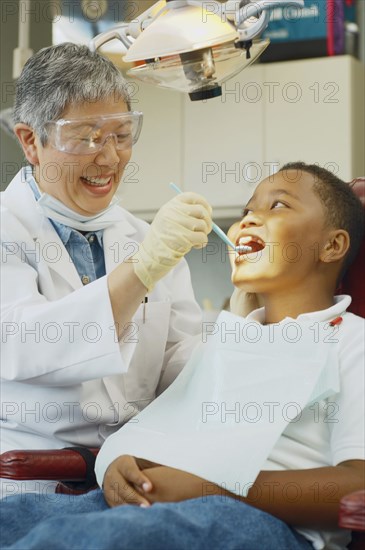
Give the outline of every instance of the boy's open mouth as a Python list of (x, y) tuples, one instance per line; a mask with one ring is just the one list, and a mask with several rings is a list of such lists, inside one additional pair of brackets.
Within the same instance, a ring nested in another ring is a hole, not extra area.
[[(260, 238), (255, 236), (250, 235), (248, 236), (244, 236), (237, 239), (236, 244), (237, 247), (241, 246), (244, 248), (241, 250), (236, 251), (239, 256), (252, 253), (256, 253), (265, 248), (265, 244)], [(246, 247), (251, 247), (248, 251)]]

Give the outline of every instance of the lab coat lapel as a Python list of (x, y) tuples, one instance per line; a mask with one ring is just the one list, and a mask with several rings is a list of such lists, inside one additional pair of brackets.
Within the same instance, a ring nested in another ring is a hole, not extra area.
[[(33, 240), (35, 257), (38, 255), (40, 261), (44, 261), (48, 265), (49, 269), (59, 274), (74, 289), (83, 287), (76, 269), (66, 249), (50, 221), (39, 211), (32, 191), (25, 181), (24, 171), (20, 171), (11, 183), (4, 193), (2, 199), (3, 205), (13, 212), (16, 217), (20, 220), (30, 234)], [(24, 238), (19, 236), (21, 241), (24, 240), (24, 246), (30, 246), (26, 243), (30, 236), (24, 231)]]
[(6, 189), (2, 194), (2, 205), (11, 211), (15, 217), (21, 221), (21, 222), (32, 235), (33, 238), (37, 236), (40, 230), (42, 219), (37, 209), (35, 199), (32, 191), (27, 183), (25, 178), (24, 169), (21, 169)]
[(49, 269), (55, 272), (67, 281), (71, 287), (75, 290), (83, 286), (78, 273), (74, 264), (62, 241), (53, 227), (47, 218), (43, 218), (42, 223), (41, 230), (34, 240), (37, 244), (44, 260), (48, 265)]

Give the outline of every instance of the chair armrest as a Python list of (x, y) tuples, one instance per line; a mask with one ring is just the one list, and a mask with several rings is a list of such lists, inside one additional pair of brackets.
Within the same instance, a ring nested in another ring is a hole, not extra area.
[[(87, 465), (85, 459), (78, 451), (70, 449), (62, 449), (58, 450), (18, 450), (6, 452), (0, 455), (0, 477), (9, 479), (22, 480), (47, 480), (70, 481), (81, 481), (85, 480), (87, 473)], [(99, 449), (93, 448), (84, 450), (91, 452), (95, 458), (98, 453)]]
[(351, 530), (365, 532), (365, 490), (360, 490), (345, 496), (341, 500), (339, 514), (339, 526)]

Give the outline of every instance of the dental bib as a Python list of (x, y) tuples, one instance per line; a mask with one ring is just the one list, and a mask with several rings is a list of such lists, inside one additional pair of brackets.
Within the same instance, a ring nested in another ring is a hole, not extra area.
[(97, 459), (96, 472), (100, 485), (106, 469), (112, 461), (120, 455), (129, 454), (192, 473), (235, 493), (245, 496), (261, 469), (270, 452), (289, 422), (294, 420), (306, 406), (339, 391), (339, 370), (337, 344), (328, 323), (298, 322), (292, 319), (286, 319), (280, 323), (265, 326), (223, 311), (215, 323), (209, 323), (208, 332), (203, 335), (203, 344), (197, 349), (178, 378), (160, 397), (108, 439)]

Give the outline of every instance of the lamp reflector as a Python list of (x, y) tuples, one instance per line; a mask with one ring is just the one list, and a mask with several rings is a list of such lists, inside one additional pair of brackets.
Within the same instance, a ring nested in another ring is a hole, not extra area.
[(205, 12), (204, 3), (201, 7), (188, 5), (180, 8), (170, 9), (158, 16), (141, 34), (128, 50), (123, 59), (127, 62), (131, 62), (178, 54), (237, 40), (240, 36), (233, 26), (229, 22), (223, 21), (218, 15)]

